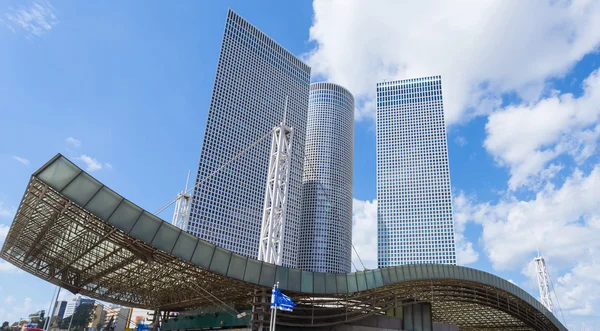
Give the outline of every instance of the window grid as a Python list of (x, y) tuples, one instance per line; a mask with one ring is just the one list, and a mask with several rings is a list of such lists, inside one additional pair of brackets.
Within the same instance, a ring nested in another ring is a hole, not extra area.
[(350, 272), (352, 252), (352, 196), (354, 125), (354, 100), (352, 94), (343, 87), (329, 83), (312, 83), (310, 87), (305, 153), (299, 255), (299, 268), (315, 272)]
[(421, 264), (425, 263), (446, 264), (456, 264), (450, 180), (446, 133), (443, 109), (441, 76), (419, 78), (381, 83), (377, 85), (377, 168), (378, 232), (378, 266), (383, 267), (404, 264)]
[[(285, 97), (289, 97), (286, 123), (294, 128), (294, 141), (291, 165), (289, 195), (283, 262), (284, 266), (297, 267), (298, 230), (306, 122), (310, 77), (310, 68), (235, 13), (230, 10), (227, 19), (217, 69), (196, 181), (200, 181), (279, 124), (283, 118)], [(266, 138), (194, 191), (188, 232), (221, 247), (251, 258), (257, 258), (271, 139)]]

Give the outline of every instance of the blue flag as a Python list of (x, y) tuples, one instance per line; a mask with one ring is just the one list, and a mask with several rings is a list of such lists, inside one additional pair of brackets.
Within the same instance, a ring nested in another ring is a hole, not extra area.
[(271, 304), (271, 308), (277, 309), (285, 311), (293, 311), (293, 307), (297, 305), (287, 296), (280, 291), (278, 287), (274, 287), (272, 291)]

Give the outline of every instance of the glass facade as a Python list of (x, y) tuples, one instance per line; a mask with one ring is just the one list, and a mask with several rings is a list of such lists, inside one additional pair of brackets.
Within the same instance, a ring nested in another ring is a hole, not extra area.
[(456, 261), (447, 142), (442, 97), (442, 85), (440, 76), (429, 77), (377, 83), (377, 191), (378, 213), (378, 266), (383, 267), (405, 264), (456, 264)]
[(313, 83), (310, 87), (303, 180), (302, 208), (300, 234), (299, 269), (317, 272), (351, 272), (352, 242), (352, 197), (354, 122), (354, 98), (346, 88), (330, 83)]
[[(310, 78), (310, 68), (230, 9), (228, 13), (199, 164), (196, 183), (201, 181), (274, 128), (283, 120), (285, 98), (289, 97), (286, 124), (294, 128), (293, 154), (291, 162), (289, 196), (285, 234), (283, 265), (293, 267), (297, 266), (298, 227), (300, 212), (304, 147)], [(242, 156), (195, 189), (192, 200), (190, 220), (187, 228), (189, 232), (218, 246), (251, 258), (257, 258), (271, 140), (269, 136), (250, 149)]]

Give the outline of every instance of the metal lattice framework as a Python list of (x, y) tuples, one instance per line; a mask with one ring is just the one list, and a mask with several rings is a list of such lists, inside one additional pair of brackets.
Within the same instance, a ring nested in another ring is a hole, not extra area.
[(184, 231), (188, 231), (188, 226), (190, 210), (192, 196), (188, 193), (188, 189), (187, 185), (189, 181), (190, 175), (188, 171), (188, 177), (186, 181), (186, 185), (185, 189), (176, 196), (176, 199), (174, 211), (173, 218), (171, 223)]
[[(269, 162), (268, 171), (259, 245), (258, 260), (278, 265), (282, 265), (285, 230), (287, 203), (288, 197), (289, 177), (290, 173), (293, 135), (293, 128), (288, 127), (285, 123), (285, 114), (283, 121), (278, 127), (273, 129), (271, 147), (269, 155)], [(285, 111), (287, 111), (287, 98), (285, 104)]]
[(468, 268), (446, 265), (409, 265), (344, 274), (313, 273), (274, 265), (237, 255), (192, 236), (134, 205), (91, 177), (59, 154), (32, 176), (0, 254), (3, 259), (32, 274), (69, 290), (108, 302), (135, 307), (165, 311), (176, 311), (194, 307), (251, 305), (259, 292), (267, 292), (275, 281), (299, 304), (293, 313), (281, 313), (277, 324), (295, 326), (323, 326), (340, 324), (378, 314), (385, 314), (397, 307), (417, 302), (431, 302), (433, 321), (456, 324), (463, 330), (567, 330), (564, 326), (535, 299), (515, 285), (487, 273)]
[(545, 260), (542, 256), (537, 256), (534, 260), (536, 267), (536, 271), (537, 281), (539, 289), (540, 295), (540, 300), (543, 305), (551, 312), (553, 311), (553, 305), (550, 293), (549, 277), (546, 265)]

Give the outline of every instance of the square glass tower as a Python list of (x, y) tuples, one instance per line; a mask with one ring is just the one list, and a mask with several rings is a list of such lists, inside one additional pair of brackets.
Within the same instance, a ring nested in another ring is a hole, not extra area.
[(429, 77), (377, 83), (377, 186), (378, 218), (378, 267), (384, 267), (405, 264), (456, 264), (450, 180), (446, 133), (442, 97), (441, 75)]
[[(310, 67), (305, 64), (230, 9), (227, 17), (200, 159), (196, 181), (198, 183), (269, 132), (283, 120), (285, 99), (289, 96), (286, 120), (286, 124), (294, 129), (283, 259), (283, 266), (293, 267), (297, 265), (298, 230), (301, 202), (305, 136), (310, 80)], [(269, 136), (195, 189), (192, 200), (190, 218), (186, 228), (188, 232), (219, 246), (248, 257), (257, 258), (268, 168), (271, 137)]]

